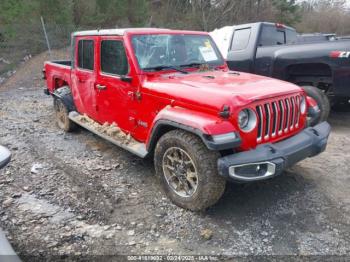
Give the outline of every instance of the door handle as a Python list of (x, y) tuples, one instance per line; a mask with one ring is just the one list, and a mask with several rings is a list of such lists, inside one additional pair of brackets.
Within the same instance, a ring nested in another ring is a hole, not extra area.
[(132, 91), (128, 91), (127, 94), (131, 99), (132, 100), (134, 100), (135, 97), (135, 93)]
[(104, 85), (97, 84), (96, 87), (98, 90), (104, 90), (108, 88)]
[(87, 81), (86, 80), (81, 78), (78, 78), (79, 83), (83, 83)]

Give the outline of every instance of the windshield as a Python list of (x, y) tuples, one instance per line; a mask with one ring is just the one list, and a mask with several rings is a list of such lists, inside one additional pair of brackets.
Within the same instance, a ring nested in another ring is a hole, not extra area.
[(137, 60), (141, 69), (146, 70), (150, 70), (158, 68), (175, 67), (198, 66), (203, 64), (215, 66), (225, 64), (216, 46), (208, 35), (183, 35), (175, 34), (177, 35), (165, 34), (155, 34), (153, 35), (137, 35), (132, 37), (132, 43)]

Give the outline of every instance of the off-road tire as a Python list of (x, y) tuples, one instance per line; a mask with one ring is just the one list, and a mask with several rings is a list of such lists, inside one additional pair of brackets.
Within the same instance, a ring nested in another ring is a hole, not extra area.
[(54, 98), (54, 107), (55, 113), (56, 123), (58, 127), (66, 132), (72, 132), (76, 130), (78, 126), (72, 121), (70, 120), (68, 116), (69, 112), (67, 108), (60, 98)]
[(316, 87), (312, 86), (301, 86), (304, 90), (308, 96), (312, 97), (317, 103), (319, 107), (320, 111), (320, 117), (313, 119), (310, 120), (310, 126), (314, 126), (319, 123), (327, 120), (330, 112), (330, 103), (328, 98), (325, 93)]
[[(164, 190), (167, 196), (177, 205), (183, 208), (195, 211), (203, 210), (216, 203), (224, 193), (226, 182), (224, 178), (219, 176), (217, 169), (217, 161), (220, 155), (218, 152), (209, 150), (199, 137), (187, 132), (180, 130), (173, 130), (163, 135), (159, 140), (156, 146), (154, 156), (154, 162), (156, 173), (160, 179)], [(165, 153), (168, 149), (174, 147), (180, 148), (185, 151), (192, 159), (196, 169), (198, 178), (197, 188), (191, 197), (181, 197), (171, 188), (166, 179), (163, 169), (163, 158)]]

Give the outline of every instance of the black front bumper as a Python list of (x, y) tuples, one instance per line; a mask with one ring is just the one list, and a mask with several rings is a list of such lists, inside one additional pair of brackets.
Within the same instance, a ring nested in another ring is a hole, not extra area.
[(274, 144), (270, 143), (259, 145), (256, 149), (238, 153), (223, 157), (218, 160), (218, 166), (219, 174), (231, 180), (242, 182), (256, 181), (270, 178), (281, 174), (283, 170), (306, 158), (314, 156), (324, 151), (326, 147), (329, 134), (330, 134), (330, 126), (327, 122), (323, 122), (313, 127), (310, 127), (305, 129), (295, 136)]

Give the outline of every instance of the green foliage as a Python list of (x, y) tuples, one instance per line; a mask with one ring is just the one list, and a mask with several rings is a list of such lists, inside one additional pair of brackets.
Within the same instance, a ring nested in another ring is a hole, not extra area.
[(43, 16), (48, 23), (54, 23), (62, 25), (71, 25), (73, 22), (72, 1), (70, 0), (38, 0), (32, 2), (36, 2), (36, 7), (37, 9), (33, 11), (40, 16)]
[(301, 17), (300, 14), (300, 7), (296, 2), (295, 0), (273, 0), (272, 3), (276, 9), (276, 15), (277, 21), (288, 25), (293, 25), (298, 22), (299, 22)]
[(30, 1), (26, 2), (27, 1), (9, 0), (3, 0), (1, 1), (0, 2), (0, 24), (2, 25), (0, 28), (0, 32), (5, 40), (15, 36), (16, 35), (16, 31), (14, 26), (18, 21), (22, 20), (24, 16), (28, 13), (31, 8), (32, 3)]
[[(311, 27), (318, 30), (338, 31), (341, 24), (349, 24), (349, 12), (343, 9), (346, 0), (209, 0), (69, 0), (0, 0), (0, 47), (16, 52), (29, 52), (33, 54), (46, 49), (45, 41), (40, 20), (41, 15), (44, 19), (52, 48), (60, 48), (68, 45), (70, 41), (70, 32), (78, 30), (104, 28), (129, 27), (156, 27), (186, 29), (203, 30), (209, 31), (221, 26), (258, 21), (280, 22), (289, 25), (295, 25), (304, 31)], [(327, 17), (327, 24), (321, 21)]]
[(86, 27), (97, 28), (132, 26), (143, 26), (147, 20), (148, 14), (148, 5), (146, 0), (73, 0), (73, 5), (74, 21), (76, 26), (86, 28)]
[(71, 8), (72, 2), (71, 0), (1, 0), (0, 5), (0, 22), (3, 26), (1, 32), (4, 36), (5, 39), (9, 40), (20, 37), (21, 33), (25, 35), (29, 32), (37, 31), (39, 25), (40, 27), (40, 16), (44, 16), (47, 23), (57, 24), (68, 27), (72, 26), (72, 12)]
[[(0, 24), (2, 25), (0, 32), (5, 35), (5, 39), (10, 39), (18, 36), (21, 32), (20, 28), (26, 29), (40, 26), (40, 16), (44, 17), (45, 21), (49, 27), (54, 25), (69, 29), (78, 28), (96, 28), (105, 27), (128, 26), (144, 26), (148, 18), (148, 1), (144, 0), (0, 0)], [(37, 32), (37, 28), (33, 29)]]

